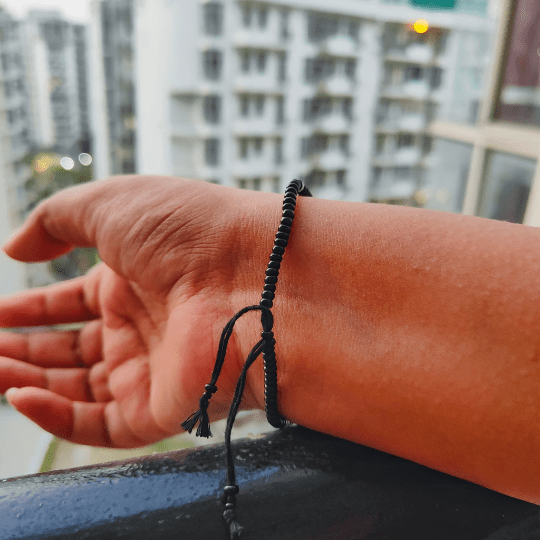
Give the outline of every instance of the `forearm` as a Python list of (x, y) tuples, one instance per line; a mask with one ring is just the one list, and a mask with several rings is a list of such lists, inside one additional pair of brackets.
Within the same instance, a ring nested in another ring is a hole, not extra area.
[[(298, 205), (291, 239), (282, 264), (274, 309), (281, 411), (290, 421), (396, 454), (520, 498), (540, 503), (540, 428), (539, 424), (540, 292), (540, 233), (537, 229), (467, 217), (396, 207), (302, 199)], [(252, 239), (256, 246), (249, 270), (257, 275), (254, 265), (260, 263), (260, 283), (271, 243), (260, 231)], [(260, 222), (272, 230), (279, 219), (279, 202), (276, 211), (261, 212)], [(263, 393), (262, 369), (251, 374), (250, 384), (260, 401)]]

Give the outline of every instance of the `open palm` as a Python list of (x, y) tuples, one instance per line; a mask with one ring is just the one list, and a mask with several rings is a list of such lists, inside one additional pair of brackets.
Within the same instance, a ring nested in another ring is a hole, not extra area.
[[(180, 424), (195, 408), (211, 373), (221, 329), (237, 308), (257, 301), (230, 254), (242, 250), (239, 213), (227, 213), (234, 191), (177, 179), (148, 177), (126, 177), (63, 191), (39, 206), (4, 250), (12, 257), (24, 261), (43, 261), (59, 256), (76, 246), (96, 246), (103, 261), (86, 276), (0, 300), (0, 325), (5, 327), (50, 325), (86, 321), (79, 331), (18, 334), (0, 333), (0, 393), (14, 386), (20, 389), (8, 396), (14, 407), (51, 433), (76, 443), (101, 446), (132, 447), (149, 444), (181, 431)], [(241, 366), (241, 345), (234, 338), (209, 412), (212, 418), (221, 417), (228, 406)], [(258, 401), (248, 387), (245, 402), (248, 407), (258, 406)]]

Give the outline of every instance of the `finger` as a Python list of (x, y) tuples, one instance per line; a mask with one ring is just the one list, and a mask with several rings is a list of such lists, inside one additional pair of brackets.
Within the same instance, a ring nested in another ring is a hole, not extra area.
[(49, 391), (38, 388), (28, 387), (17, 389), (11, 389), (6, 395), (9, 401), (16, 409), (47, 431), (54, 435), (74, 443), (96, 446), (123, 448), (143, 446), (146, 442), (133, 435), (127, 427), (116, 402), (102, 403), (84, 403), (73, 401)]
[(31, 334), (20, 334), (4, 332), (0, 333), (0, 356), (4, 356), (46, 368), (54, 367), (59, 368), (90, 367), (102, 360), (102, 321), (98, 319), (87, 323), (81, 330), (65, 332), (54, 332)]
[(39, 326), (78, 322), (94, 319), (98, 316), (97, 309), (97, 274), (93, 274), (46, 287), (33, 289), (0, 299), (0, 326), (5, 327), (28, 326)]
[(72, 400), (93, 402), (94, 398), (89, 381), (89, 370), (84, 368), (74, 369), (46, 369), (8, 358), (0, 357), (0, 393), (4, 393), (8, 389), (12, 387), (22, 387), (31, 386), (49, 390)]

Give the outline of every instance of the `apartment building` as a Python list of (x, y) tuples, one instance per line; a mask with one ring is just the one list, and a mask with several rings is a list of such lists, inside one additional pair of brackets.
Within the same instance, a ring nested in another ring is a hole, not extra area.
[(137, 172), (135, 97), (137, 83), (135, 74), (134, 55), (134, 30), (133, 26), (134, 4), (131, 0), (106, 0), (92, 2), (91, 9), (92, 22), (90, 28), (92, 55), (90, 66), (90, 88), (92, 104), (93, 131), (95, 135), (94, 162), (95, 178), (101, 178), (118, 174), (127, 174)]
[[(24, 186), (31, 174), (29, 168), (24, 164), (24, 159), (31, 149), (31, 113), (28, 98), (28, 85), (22, 33), (20, 22), (11, 17), (5, 10), (0, 9), (0, 239), (5, 240), (11, 232), (22, 224), (29, 202)], [(2, 278), (0, 285), (0, 294), (7, 294), (25, 288), (34, 275), (39, 274), (38, 269), (41, 265), (36, 265), (31, 268), (10, 260), (3, 253), (0, 257), (0, 274)]]
[(82, 25), (68, 22), (58, 10), (32, 10), (23, 22), (26, 56), (29, 73), (29, 95), (33, 126), (32, 138), (38, 148), (52, 148), (58, 153), (76, 158), (80, 152), (88, 152), (90, 148), (88, 77), (86, 28)]
[[(101, 0), (94, 28), (120, 24), (114, 17), (105, 23), (107, 10), (130, 4), (133, 24), (131, 78), (137, 88), (132, 122), (137, 172), (185, 176), (242, 188), (281, 191), (291, 178), (302, 177), (317, 196), (349, 200), (367, 200), (421, 204), (421, 188), (429, 181), (433, 143), (425, 128), (435, 118), (474, 117), (478, 112), (483, 73), (487, 65), (487, 49), (494, 22), (485, 16), (486, 1), (460, 1), (451, 12), (429, 12), (429, 31), (419, 34), (411, 24), (427, 13), (406, 2), (338, 0), (331, 5), (321, 0), (290, 0), (281, 3), (224, 0), (184, 2), (164, 0), (142, 0), (133, 5), (126, 0)], [(112, 88), (102, 59), (104, 84), (97, 92), (109, 106), (120, 94), (118, 83)], [(109, 149), (123, 140), (109, 131)], [(466, 47), (482, 49), (478, 55), (464, 52)], [(105, 163), (108, 158), (100, 151), (95, 158)], [(109, 51), (119, 62), (120, 52)], [(110, 165), (104, 176), (116, 171)]]

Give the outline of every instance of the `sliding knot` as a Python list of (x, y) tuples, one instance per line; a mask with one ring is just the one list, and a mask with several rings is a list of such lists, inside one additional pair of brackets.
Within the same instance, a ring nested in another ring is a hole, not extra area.
[(261, 312), (261, 322), (263, 329), (264, 332), (271, 332), (273, 328), (273, 323), (274, 321), (272, 312), (268, 309), (264, 308)]
[(213, 394), (217, 391), (217, 388), (214, 383), (210, 383), (205, 385), (205, 390), (210, 393)]
[(262, 339), (265, 341), (270, 341), (274, 339), (274, 334), (272, 331), (268, 331), (268, 332), (263, 331), (261, 334)]

